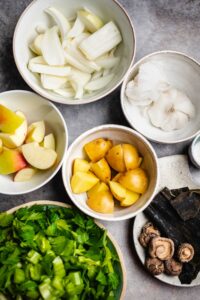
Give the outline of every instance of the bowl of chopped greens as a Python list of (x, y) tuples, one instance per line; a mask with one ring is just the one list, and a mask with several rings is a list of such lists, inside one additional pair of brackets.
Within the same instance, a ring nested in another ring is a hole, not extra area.
[(106, 96), (116, 89), (122, 82), (126, 74), (130, 68), (134, 60), (135, 55), (136, 41), (134, 27), (130, 18), (124, 8), (115, 0), (103, 0), (99, 1), (87, 0), (58, 0), (54, 1), (50, 0), (39, 0), (31, 2), (21, 16), (16, 27), (13, 40), (13, 50), (15, 62), (18, 69), (23, 78), (32, 89), (47, 99), (60, 103), (73, 105), (89, 103), (99, 100)]
[(51, 201), (34, 201), (14, 208), (6, 212), (0, 212), (0, 299), (32, 299), (57, 300), (61, 299), (78, 300), (102, 299), (113, 300), (122, 300), (124, 296), (126, 284), (126, 277), (124, 264), (121, 252), (117, 244), (103, 226), (97, 223), (91, 218), (83, 214), (78, 210), (63, 203)]

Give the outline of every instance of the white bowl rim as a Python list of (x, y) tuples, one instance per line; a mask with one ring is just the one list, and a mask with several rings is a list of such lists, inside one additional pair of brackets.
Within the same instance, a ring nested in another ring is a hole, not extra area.
[(59, 116), (61, 120), (65, 131), (66, 137), (66, 141), (64, 150), (64, 154), (54, 172), (44, 181), (36, 186), (36, 187), (25, 190), (27, 191), (19, 192), (13, 192), (12, 189), (9, 193), (7, 192), (1, 193), (5, 195), (20, 195), (29, 193), (34, 191), (37, 190), (45, 185), (57, 174), (61, 167), (64, 160), (65, 155), (67, 151), (69, 141), (68, 132), (67, 126), (65, 121), (64, 118), (61, 113), (55, 105), (46, 99), (39, 95), (33, 92), (24, 90), (9, 90), (11, 91), (7, 91), (0, 93), (0, 96), (3, 96), (8, 94), (23, 93), (29, 95), (35, 95), (35, 96), (43, 98), (43, 100), (55, 110)]
[(30, 80), (25, 76), (21, 70), (19, 62), (18, 62), (15, 49), (16, 49), (16, 37), (18, 32), (18, 28), (23, 18), (26, 13), (38, 0), (33, 0), (25, 9), (22, 13), (17, 23), (14, 31), (13, 40), (12, 46), (15, 63), (19, 72), (23, 79), (27, 84), (30, 87), (36, 92), (43, 97), (47, 98), (47, 99), (57, 103), (60, 103), (66, 105), (75, 105), (86, 104), (94, 102), (102, 99), (109, 95), (117, 89), (122, 83), (126, 75), (129, 71), (133, 65), (136, 53), (136, 34), (134, 25), (128, 13), (122, 5), (116, 0), (110, 0), (112, 1), (118, 5), (118, 6), (122, 11), (126, 17), (130, 25), (130, 26), (134, 40), (134, 46), (131, 57), (131, 62), (124, 75), (118, 83), (113, 86), (110, 90), (104, 93), (100, 96), (97, 95), (87, 99), (73, 100), (63, 99), (64, 101), (59, 100), (55, 100), (54, 96), (50, 94), (44, 89), (43, 88), (41, 92), (38, 88), (37, 85), (32, 84), (32, 80)]
[[(122, 110), (125, 117), (130, 126), (136, 130), (137, 130), (133, 125), (133, 124), (130, 119), (125, 112), (124, 103), (124, 98), (125, 86), (126, 88), (128, 78), (143, 60), (144, 60), (158, 54), (173, 54), (178, 55), (190, 60), (194, 63), (199, 67), (200, 67), (200, 63), (192, 57), (182, 52), (173, 50), (162, 50), (154, 52), (153, 52), (143, 57), (132, 66), (126, 74), (126, 75), (123, 81), (120, 94), (121, 104)], [(145, 134), (138, 130), (141, 134), (151, 141), (162, 144), (174, 144), (183, 142), (188, 141), (195, 137), (196, 137), (196, 135), (200, 134), (200, 128), (197, 132), (192, 135), (188, 137), (171, 141), (167, 141), (160, 139), (155, 139), (151, 138)]]
[[(106, 221), (120, 221), (129, 219), (134, 217), (145, 209), (151, 202), (155, 196), (157, 192), (159, 181), (159, 174), (158, 159), (155, 151), (153, 147), (146, 138), (136, 131), (131, 128), (125, 126), (112, 124), (108, 124), (104, 125), (101, 125), (93, 128), (83, 133), (77, 138), (74, 141), (70, 146), (67, 151), (66, 156), (65, 156), (62, 168), (62, 177), (64, 186), (67, 193), (70, 198), (75, 205), (76, 206), (82, 211), (86, 214), (94, 218)], [(73, 199), (73, 193), (70, 191), (66, 182), (66, 163), (69, 157), (69, 155), (75, 144), (79, 144), (79, 143), (82, 139), (95, 132), (104, 129), (117, 129), (125, 131), (138, 137), (143, 142), (147, 145), (152, 156), (155, 164), (156, 176), (156, 181), (153, 193), (152, 194), (143, 206), (135, 212), (129, 213), (123, 216), (116, 217), (112, 216), (107, 216), (106, 214), (102, 214), (101, 217), (96, 215), (95, 211), (93, 212), (88, 211), (88, 210), (77, 205), (77, 201)]]

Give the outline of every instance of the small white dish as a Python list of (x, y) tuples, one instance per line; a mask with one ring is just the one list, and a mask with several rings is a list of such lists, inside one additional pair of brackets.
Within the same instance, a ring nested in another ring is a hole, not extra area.
[[(145, 213), (141, 213), (137, 215), (134, 222), (133, 233), (133, 237), (135, 248), (135, 249), (140, 260), (144, 267), (145, 259), (145, 250), (140, 244), (138, 238), (141, 232), (142, 228), (148, 221), (148, 220), (144, 214)], [(157, 279), (163, 282), (174, 286), (181, 287), (188, 287), (188, 288), (200, 285), (200, 273), (199, 273), (196, 279), (191, 282), (191, 284), (181, 284), (180, 280), (179, 280), (178, 276), (169, 276), (165, 274), (161, 274), (158, 276), (153, 276)]]
[(14, 111), (18, 110), (23, 112), (27, 118), (28, 124), (37, 121), (44, 120), (46, 127), (46, 132), (51, 134), (51, 132), (55, 135), (56, 143), (56, 151), (58, 155), (58, 158), (56, 163), (53, 167), (46, 171), (37, 171), (34, 175), (30, 181), (22, 182), (14, 182), (12, 174), (11, 176), (0, 175), (0, 193), (5, 194), (12, 195), (16, 195), (28, 193), (38, 189), (44, 185), (52, 179), (56, 174), (60, 168), (65, 154), (67, 150), (68, 142), (68, 133), (66, 124), (64, 119), (58, 109), (50, 102), (38, 95), (34, 93), (26, 91), (18, 90), (11, 91), (0, 93), (0, 104), (2, 104)]
[[(58, 0), (54, 1), (50, 0), (35, 0), (28, 6), (22, 14), (17, 24), (14, 35), (13, 42), (13, 48), (14, 58), (18, 69), (22, 77), (31, 88), (39, 94), (55, 102), (74, 105), (90, 103), (101, 99), (109, 94), (113, 91), (120, 85), (131, 66), (135, 56), (135, 49), (136, 45), (134, 28), (130, 18), (122, 6), (115, 0), (103, 0), (99, 1), (87, 0), (81, 1), (83, 0)], [(116, 54), (122, 58), (115, 73), (115, 75), (111, 82), (103, 89), (86, 96), (79, 100), (67, 99), (43, 88), (42, 87), (37, 77), (27, 69), (28, 60), (33, 56), (29, 48), (29, 45), (36, 35), (35, 29), (37, 25), (48, 26), (52, 26), (53, 24), (52, 19), (43, 11), (50, 6), (54, 6), (60, 10), (65, 15), (68, 17), (74, 16), (78, 9), (85, 7), (92, 10), (101, 17), (105, 21), (114, 20), (122, 33), (123, 41), (119, 46)]]
[[(132, 127), (141, 133), (150, 140), (160, 143), (172, 144), (190, 140), (200, 132), (200, 120), (199, 116), (200, 112), (200, 103), (199, 99), (200, 89), (200, 67), (199, 63), (187, 55), (173, 51), (159, 51), (146, 56), (136, 63), (127, 75), (123, 83), (121, 91), (121, 104), (123, 112), (127, 120)], [(153, 126), (148, 119), (144, 117), (138, 107), (132, 104), (127, 98), (125, 94), (127, 83), (137, 75), (140, 65), (148, 61), (159, 61), (163, 71), (164, 71), (171, 86), (176, 88), (185, 93), (190, 99), (195, 107), (196, 114), (194, 118), (190, 120), (188, 124), (184, 128), (170, 132), (166, 132)]]
[[(157, 157), (155, 152), (153, 148), (147, 140), (135, 131), (129, 128), (124, 126), (114, 125), (102, 125), (94, 128), (84, 133), (77, 138), (71, 145), (68, 150), (63, 163), (62, 171), (62, 175), (65, 188), (69, 196), (75, 205), (86, 214), (98, 219), (109, 221), (118, 221), (127, 219), (131, 218), (135, 216), (142, 211), (149, 205), (153, 198), (156, 192), (159, 178), (158, 170)], [(86, 202), (87, 198), (86, 193), (78, 194), (74, 194), (71, 189), (70, 180), (72, 173), (72, 167), (73, 163), (76, 158), (86, 158), (83, 148), (85, 144), (97, 138), (106, 138), (111, 140), (115, 143), (129, 143), (135, 145), (139, 152), (143, 158), (143, 166), (147, 172), (149, 179), (149, 185), (147, 190), (134, 205), (124, 208), (118, 208), (116, 206), (113, 214), (104, 214), (98, 213), (89, 208)]]
[(196, 137), (191, 144), (189, 148), (189, 154), (191, 161), (195, 167), (199, 168), (200, 170), (200, 135), (197, 135)]

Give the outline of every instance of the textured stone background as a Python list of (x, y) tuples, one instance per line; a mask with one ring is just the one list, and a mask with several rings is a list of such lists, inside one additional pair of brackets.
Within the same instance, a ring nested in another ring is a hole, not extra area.
[[(200, 61), (200, 17), (200, 0), (120, 0), (130, 15), (135, 25), (137, 40), (137, 48), (136, 61), (145, 55), (154, 51), (168, 49), (184, 52)], [(191, 288), (191, 289), (171, 287), (162, 283), (148, 275), (138, 260), (134, 249), (132, 239), (132, 234), (133, 220), (116, 223), (104, 223), (118, 241), (124, 255), (127, 272), (128, 284), (125, 300), (139, 299), (144, 300), (165, 300), (172, 299), (174, 300), (199, 299), (200, 288)], [(0, 92), (15, 89), (29, 89), (19, 74), (15, 66), (12, 53), (12, 38), (14, 29), (17, 21), (21, 13), (31, 1), (29, 0), (0, 0)], [(128, 125), (121, 111), (119, 96), (119, 90), (105, 99), (95, 103), (82, 106), (69, 106), (57, 105), (63, 114), (67, 123), (69, 130), (70, 143), (83, 132), (88, 129), (97, 125), (109, 123)], [(4, 210), (28, 201), (40, 199), (46, 199), (70, 202), (63, 187), (60, 172), (49, 184), (37, 191), (23, 196), (8, 197), (10, 196), (0, 195), (0, 209)], [(159, 145), (153, 144), (159, 157), (180, 153), (185, 153), (187, 150), (188, 143), (174, 145)], [(74, 123), (73, 120), (79, 120)]]

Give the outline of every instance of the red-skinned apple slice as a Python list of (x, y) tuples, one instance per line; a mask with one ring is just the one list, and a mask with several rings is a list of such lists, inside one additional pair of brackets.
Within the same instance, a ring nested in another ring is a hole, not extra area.
[(19, 126), (21, 126), (24, 121), (24, 118), (18, 115), (14, 112), (3, 105), (0, 105), (0, 131), (2, 131), (4, 133), (14, 133)]
[(14, 173), (26, 167), (27, 165), (27, 164), (22, 154), (17, 150), (13, 150), (5, 148), (4, 147), (0, 155), (0, 174), (2, 175), (6, 175)]

